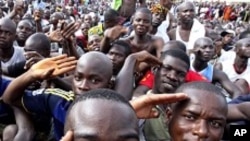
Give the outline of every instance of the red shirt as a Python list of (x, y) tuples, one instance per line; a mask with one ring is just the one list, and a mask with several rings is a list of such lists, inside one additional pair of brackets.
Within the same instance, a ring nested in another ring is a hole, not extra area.
[[(154, 81), (154, 75), (151, 70), (149, 70), (142, 79), (139, 83), (139, 85), (143, 85), (148, 87), (148, 88), (152, 89)], [(196, 72), (189, 70), (187, 73), (186, 77), (185, 78), (185, 82), (201, 81), (205, 81), (208, 82), (208, 80), (203, 76)]]

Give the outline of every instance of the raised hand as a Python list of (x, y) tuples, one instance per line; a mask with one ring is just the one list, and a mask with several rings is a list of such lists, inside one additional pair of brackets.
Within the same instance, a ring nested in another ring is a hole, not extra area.
[(24, 4), (23, 0), (16, 0), (16, 2), (14, 6), (14, 9), (13, 9), (16, 14), (21, 14), (24, 8)]
[(44, 59), (33, 65), (29, 70), (33, 77), (37, 79), (47, 79), (52, 78), (70, 71), (74, 70), (74, 69), (76, 66), (77, 60), (76, 62), (75, 57), (67, 57), (67, 55), (66, 55), (55, 56), (57, 57), (48, 58)]
[(75, 32), (80, 28), (81, 24), (78, 22), (73, 22), (64, 27), (63, 28), (61, 31), (62, 36), (66, 39), (70, 39), (71, 36), (74, 35)]
[(185, 94), (181, 93), (177, 93), (175, 94), (150, 94), (141, 96), (134, 99), (130, 101), (130, 103), (134, 109), (138, 118), (148, 119), (151, 118), (156, 118), (159, 116), (159, 112), (156, 107), (158, 105), (165, 104), (169, 104), (177, 102), (183, 100), (188, 99), (188, 96)]
[(120, 25), (117, 25), (113, 27), (105, 30), (104, 35), (106, 37), (112, 40), (114, 40), (118, 38), (123, 34), (125, 34), (129, 31), (128, 30), (127, 28)]
[(53, 42), (62, 42), (63, 41), (63, 37), (60, 30), (57, 29), (49, 33), (48, 38)]
[(141, 52), (133, 53), (132, 56), (136, 59), (137, 63), (137, 66), (141, 63), (143, 62), (149, 64), (150, 66), (154, 66), (161, 65), (162, 63), (157, 57), (152, 55), (146, 51), (139, 51)]
[(73, 141), (74, 139), (73, 134), (74, 136), (73, 131), (67, 131), (65, 135), (66, 136), (62, 136), (64, 137), (59, 141)]

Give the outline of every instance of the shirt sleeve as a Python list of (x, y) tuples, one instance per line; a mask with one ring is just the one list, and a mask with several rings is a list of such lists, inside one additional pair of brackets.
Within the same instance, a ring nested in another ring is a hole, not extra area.
[(37, 114), (49, 115), (50, 116), (56, 117), (58, 115), (54, 115), (61, 112), (57, 110), (60, 110), (64, 112), (66, 110), (67, 112), (67, 109), (70, 103), (73, 101), (74, 97), (73, 93), (71, 93), (64, 91), (60, 89), (37, 89), (39, 90), (31, 91), (26, 91), (24, 96), (22, 98), (22, 104), (25, 110), (30, 113)]

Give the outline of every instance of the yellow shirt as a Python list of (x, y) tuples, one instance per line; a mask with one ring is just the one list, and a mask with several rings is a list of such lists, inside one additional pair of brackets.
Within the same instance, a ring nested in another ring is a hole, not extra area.
[(89, 29), (88, 34), (88, 36), (94, 35), (98, 35), (102, 37), (103, 37), (104, 33), (103, 24), (99, 24), (99, 25), (93, 27)]

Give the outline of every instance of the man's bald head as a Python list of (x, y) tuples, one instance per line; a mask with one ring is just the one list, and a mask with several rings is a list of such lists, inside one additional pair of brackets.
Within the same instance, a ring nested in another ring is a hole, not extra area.
[(113, 67), (112, 64), (111, 60), (104, 54), (100, 52), (95, 51), (91, 51), (81, 56), (77, 63), (76, 69), (74, 75), (73, 83), (72, 87), (74, 92), (77, 96), (82, 95), (91, 90), (102, 88), (109, 88), (110, 81), (113, 73), (112, 72)]
[(181, 10), (184, 9), (188, 7), (195, 9), (195, 6), (193, 2), (187, 1), (185, 2), (184, 2), (177, 6), (177, 12), (183, 11)]
[(39, 53), (40, 54), (45, 57), (49, 57), (50, 53), (50, 42), (46, 35), (42, 33), (36, 33), (32, 35), (26, 40), (25, 45), (25, 50), (31, 51), (35, 51)]
[(210, 38), (206, 37), (202, 37), (200, 38), (199, 38), (195, 41), (194, 46), (195, 47), (199, 47), (206, 43), (213, 44), (213, 42)]
[(5, 17), (0, 19), (0, 24), (1, 28), (3, 28), (7, 30), (7, 28), (9, 32), (10, 31), (12, 33), (16, 33), (16, 24), (9, 18)]
[(100, 68), (101, 71), (102, 69), (103, 75), (105, 75), (111, 78), (112, 74), (112, 63), (111, 61), (105, 54), (98, 51), (92, 51), (87, 53), (83, 55), (82, 55), (78, 61), (77, 66), (80, 66), (86, 63), (90, 63), (96, 67), (96, 68)]

